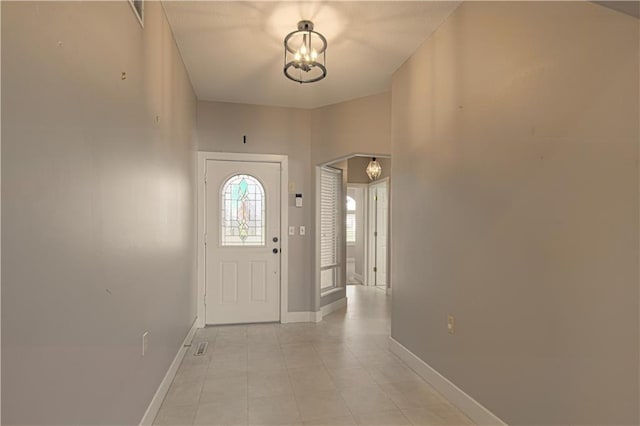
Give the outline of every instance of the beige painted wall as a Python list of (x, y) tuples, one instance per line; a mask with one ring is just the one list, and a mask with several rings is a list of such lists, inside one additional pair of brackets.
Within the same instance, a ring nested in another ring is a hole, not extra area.
[[(160, 3), (146, 2), (145, 30), (141, 29), (128, 2), (2, 2), (2, 424), (138, 424), (195, 318), (195, 97)], [(147, 356), (141, 357), (141, 337), (144, 331), (150, 332)]]
[(311, 110), (311, 162), (316, 165), (329, 162), (354, 153), (375, 154), (390, 154), (390, 116), (391, 98), (389, 92)]
[[(295, 193), (303, 193), (303, 208), (296, 208), (294, 204), (294, 192), (289, 195), (289, 226), (296, 226), (296, 237), (287, 237), (287, 230), (283, 230), (283, 238), (289, 238), (289, 284), (288, 295), (290, 312), (307, 311), (314, 310), (314, 296), (311, 267), (313, 226), (312, 193), (310, 162), (310, 111), (301, 109), (259, 106), (251, 105), (199, 101), (198, 105), (197, 120), (199, 150), (206, 151), (273, 154), (284, 154), (289, 156), (289, 182), (295, 184)], [(306, 226), (306, 236), (300, 236), (298, 232), (301, 225)], [(243, 143), (243, 135), (247, 135), (247, 144)]]
[[(509, 424), (638, 424), (638, 414), (638, 42), (638, 20), (591, 3), (465, 2), (394, 75), (392, 93), (393, 218), (393, 303), (392, 336)], [(457, 332), (452, 336), (446, 331), (447, 313), (456, 316)]]

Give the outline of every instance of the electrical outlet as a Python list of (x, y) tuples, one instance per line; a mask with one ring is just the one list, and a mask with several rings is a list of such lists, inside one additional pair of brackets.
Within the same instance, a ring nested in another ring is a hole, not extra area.
[(289, 226), (288, 232), (289, 236), (295, 236), (295, 226)]
[(299, 234), (302, 236), (304, 236), (306, 232), (305, 226), (300, 226), (299, 229)]
[(449, 333), (451, 334), (455, 334), (455, 320), (454, 316), (450, 315), (448, 315), (447, 322), (447, 328)]
[(145, 356), (147, 351), (148, 345), (148, 331), (147, 331), (143, 333), (142, 338), (142, 356)]

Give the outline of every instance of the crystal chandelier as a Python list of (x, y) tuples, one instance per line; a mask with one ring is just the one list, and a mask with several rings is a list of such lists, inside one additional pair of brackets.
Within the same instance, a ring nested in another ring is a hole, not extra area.
[(375, 157), (373, 157), (371, 161), (368, 164), (366, 170), (367, 176), (368, 174), (369, 179), (373, 181), (378, 179), (380, 177), (382, 173), (382, 169), (380, 165), (377, 161)]
[(284, 58), (284, 73), (286, 77), (296, 82), (303, 83), (312, 83), (323, 79), (327, 76), (326, 61), (326, 56), (327, 42), (324, 36), (314, 30), (314, 26), (312, 22), (307, 20), (298, 21), (298, 30), (290, 33), (285, 37), (284, 42), (285, 53)]

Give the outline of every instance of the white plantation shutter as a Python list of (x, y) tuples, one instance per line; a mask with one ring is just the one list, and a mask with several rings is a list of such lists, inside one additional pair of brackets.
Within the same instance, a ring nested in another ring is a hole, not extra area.
[(351, 196), (347, 196), (346, 199), (347, 214), (346, 215), (346, 242), (351, 245), (356, 243), (356, 212), (356, 201)]
[(320, 229), (321, 239), (320, 243), (321, 247), (320, 255), (321, 279), (321, 289), (335, 286), (338, 261), (339, 216), (339, 209), (341, 181), (341, 171), (330, 168), (321, 168), (320, 183)]
[(347, 213), (346, 218), (346, 242), (352, 244), (350, 243), (356, 244), (356, 217), (355, 213)]

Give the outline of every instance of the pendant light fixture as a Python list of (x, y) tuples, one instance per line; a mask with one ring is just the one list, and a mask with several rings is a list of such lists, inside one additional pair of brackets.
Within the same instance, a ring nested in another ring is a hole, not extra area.
[(312, 83), (323, 79), (327, 76), (326, 61), (326, 56), (327, 42), (324, 36), (314, 30), (314, 24), (310, 21), (306, 20), (298, 21), (298, 30), (290, 33), (285, 37), (284, 42), (285, 53), (284, 56), (284, 73), (286, 77), (296, 82), (303, 83)]
[(373, 181), (377, 180), (381, 175), (382, 173), (382, 169), (380, 165), (377, 161), (375, 157), (373, 157), (371, 161), (367, 164), (366, 172), (370, 180)]

